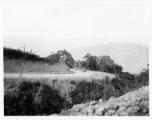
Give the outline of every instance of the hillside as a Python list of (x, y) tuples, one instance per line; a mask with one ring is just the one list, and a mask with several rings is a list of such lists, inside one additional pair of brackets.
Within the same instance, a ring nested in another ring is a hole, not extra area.
[(124, 95), (117, 98), (112, 98), (107, 101), (104, 101), (101, 99), (97, 102), (94, 101), (89, 103), (76, 105), (74, 106), (70, 109), (66, 111), (61, 111), (63, 112), (59, 115), (63, 115), (80, 116), (86, 115), (89, 116), (149, 116), (149, 86), (143, 86), (143, 87), (139, 89), (132, 92), (130, 92)]
[(9, 60), (13, 60), (11, 59), (18, 60), (22, 60), (33, 61), (37, 61), (41, 62), (39, 61), (43, 62), (52, 63), (46, 59), (39, 56), (33, 53), (32, 54), (32, 50), (31, 52), (26, 52), (19, 50), (21, 49), (15, 50), (17, 49), (8, 48), (4, 47), (3, 50), (4, 61)]
[[(23, 60), (8, 60), (4, 61), (4, 73), (20, 73), (21, 71), (24, 73), (69, 73), (69, 68), (64, 62), (54, 63), (53, 65), (46, 62), (42, 62), (27, 60), (29, 61)], [(23, 71), (22, 70), (23, 68)]]
[(4, 47), (4, 73), (21, 73), (21, 70), (24, 73), (53, 73), (55, 72), (62, 73), (60, 72), (69, 73), (69, 67), (63, 62), (56, 62), (49, 60), (45, 58), (43, 58), (31, 52), (23, 52), (23, 51)]
[(103, 55), (109, 55), (115, 62), (116, 63), (121, 65), (124, 69), (124, 71), (130, 72), (133, 73), (139, 73), (142, 69), (146, 68), (149, 61), (148, 60), (148, 48), (145, 47), (137, 44), (125, 43), (110, 43), (108, 44), (103, 44), (95, 46), (83, 47), (77, 48), (70, 51), (70, 52), (75, 60), (82, 60), (82, 59), (86, 54), (87, 53), (91, 53), (89, 54), (98, 56)]

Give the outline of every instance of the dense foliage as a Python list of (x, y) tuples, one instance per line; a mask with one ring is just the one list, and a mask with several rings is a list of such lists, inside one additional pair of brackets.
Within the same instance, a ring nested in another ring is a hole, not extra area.
[(48, 56), (46, 59), (54, 62), (58, 62), (59, 60), (63, 61), (71, 68), (72, 68), (74, 64), (74, 60), (71, 54), (65, 50), (60, 50), (56, 53), (54, 53)]
[(75, 90), (70, 93), (70, 95), (72, 99), (72, 103), (74, 104), (78, 104), (87, 102), (95, 100), (98, 100), (102, 98), (107, 99), (108, 99), (108, 96), (112, 96), (112, 94), (114, 91), (113, 87), (110, 82), (109, 79), (106, 78), (106, 79), (102, 81), (100, 80), (94, 80), (90, 82), (86, 81), (80, 81), (80, 82), (76, 84), (76, 86)]
[(60, 55), (54, 53), (54, 54), (49, 55), (46, 59), (52, 62), (59, 62), (60, 58)]
[(105, 72), (117, 74), (118, 73), (122, 73), (123, 69), (122, 66), (119, 65), (114, 62), (110, 57), (111, 56), (99, 56), (99, 57), (91, 55), (92, 54), (87, 53), (84, 57), (84, 60), (82, 61), (75, 61), (75, 67), (79, 67), (84, 68), (91, 70)]
[(17, 50), (9, 48), (5, 48), (5, 46), (3, 50), (4, 54), (4, 60), (11, 59), (27, 60), (35, 61), (39, 61), (51, 63), (49, 61), (44, 58), (42, 58), (39, 56), (33, 53), (26, 52), (20, 51), (22, 50)]
[(149, 85), (149, 69), (142, 71), (139, 75), (135, 76), (129, 73), (120, 73), (117, 77), (112, 80), (110, 80), (107, 78), (103, 80), (94, 80), (90, 82), (86, 81), (82, 81), (76, 84), (76, 86), (75, 90), (70, 93), (71, 99), (72, 97), (72, 102), (73, 104), (77, 104), (84, 103), (89, 101), (102, 99), (107, 100), (111, 97), (118, 97), (128, 92), (132, 91), (141, 87), (145, 85)]
[(24, 82), (21, 82), (17, 88), (11, 91), (9, 91), (5, 94), (4, 99), (4, 114), (7, 115), (49, 115), (55, 113), (60, 113), (63, 108), (65, 108), (65, 106), (64, 106), (67, 102), (66, 100), (59, 95), (58, 91), (47, 85), (39, 82), (33, 82), (35, 83), (29, 82)]
[(84, 57), (85, 60), (86, 58), (85, 62), (86, 60), (86, 68), (92, 70), (96, 70), (94, 71), (98, 70), (98, 68), (97, 57), (95, 56), (93, 56), (88, 53), (88, 55), (87, 53)]

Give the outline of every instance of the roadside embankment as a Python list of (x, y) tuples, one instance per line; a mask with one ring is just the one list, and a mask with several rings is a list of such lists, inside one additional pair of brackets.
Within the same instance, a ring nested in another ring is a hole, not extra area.
[(61, 111), (63, 112), (59, 115), (82, 116), (149, 116), (149, 86), (143, 86), (143, 87), (132, 92), (127, 93), (122, 96), (121, 96), (117, 98), (110, 98), (109, 100), (105, 101), (101, 99), (97, 102), (98, 101), (93, 101), (89, 103), (83, 104), (74, 105), (72, 108), (66, 111)]
[(55, 63), (52, 65), (46, 62), (31, 61), (21, 60), (15, 60), (12, 59), (4, 61), (4, 73), (21, 73), (21, 71), (24, 73), (38, 73), (53, 72), (64, 72), (68, 73), (69, 72), (69, 68), (64, 62), (56, 63)]

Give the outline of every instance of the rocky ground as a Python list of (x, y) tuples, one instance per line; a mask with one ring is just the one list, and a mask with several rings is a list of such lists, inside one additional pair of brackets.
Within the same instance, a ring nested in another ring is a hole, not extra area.
[(116, 98), (111, 98), (107, 101), (103, 101), (101, 98), (98, 102), (96, 101), (90, 102), (90, 103), (75, 105), (70, 109), (66, 111), (63, 111), (59, 114), (62, 116), (149, 116), (149, 86), (143, 86), (143, 87), (139, 89), (132, 92), (130, 92), (120, 97)]

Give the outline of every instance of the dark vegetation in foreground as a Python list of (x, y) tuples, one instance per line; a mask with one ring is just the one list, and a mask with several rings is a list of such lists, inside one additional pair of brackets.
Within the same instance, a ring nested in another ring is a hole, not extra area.
[(72, 101), (71, 105), (67, 100), (66, 102), (66, 98), (61, 97), (60, 93), (59, 92), (48, 85), (38, 82), (31, 82), (23, 81), (17, 86), (13, 86), (5, 93), (4, 100), (4, 114), (7, 115), (48, 115), (56, 113), (56, 114), (60, 113), (63, 109), (67, 109), (71, 108), (74, 104), (78, 104), (85, 103), (90, 101), (102, 99), (107, 100), (111, 97), (118, 97), (126, 93), (134, 90), (139, 88), (143, 86), (149, 85), (149, 69), (142, 71), (138, 76), (134, 76), (128, 73), (125, 73), (120, 75), (116, 78), (110, 81), (107, 77), (103, 80), (92, 80), (91, 82), (83, 81), (78, 82), (72, 81), (70, 83), (76, 86), (74, 90), (69, 93)]
[(7, 115), (45, 115), (49, 115), (55, 113), (60, 113), (63, 108), (65, 108), (64, 104), (65, 105), (67, 104), (66, 100), (59, 95), (58, 91), (47, 85), (39, 82), (28, 82), (24, 81), (20, 83), (19, 86), (10, 91), (7, 91), (7, 92), (4, 97), (4, 114)]
[(118, 97), (128, 92), (133, 91), (143, 86), (149, 85), (149, 69), (143, 71), (137, 76), (135, 76), (131, 74), (127, 73), (123, 73), (119, 75), (120, 76), (113, 79), (114, 80), (109, 80), (109, 78), (107, 78), (103, 80), (93, 80), (92, 82), (82, 81), (76, 84), (76, 89), (70, 93), (70, 95), (72, 99), (72, 103), (75, 104), (85, 103), (90, 101), (102, 99), (104, 100), (108, 100), (111, 97)]

